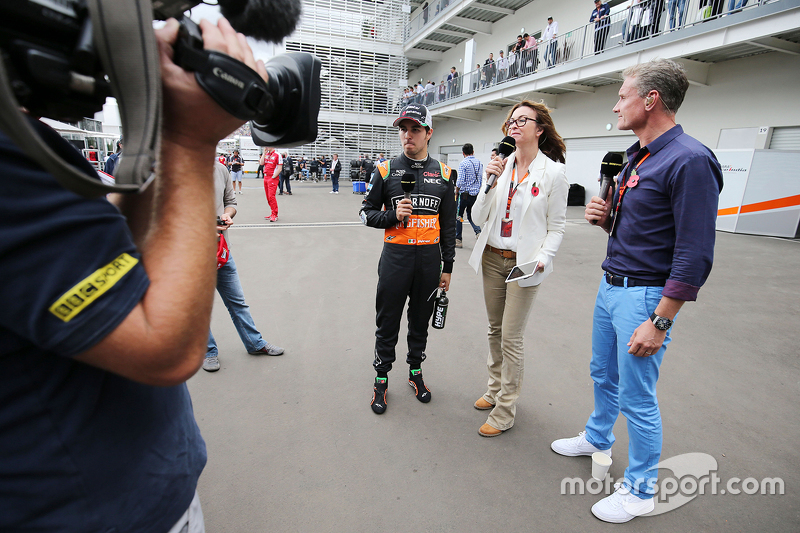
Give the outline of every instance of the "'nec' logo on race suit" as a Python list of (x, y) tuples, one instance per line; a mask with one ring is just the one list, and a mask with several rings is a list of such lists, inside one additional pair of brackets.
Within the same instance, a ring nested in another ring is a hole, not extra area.
[[(423, 213), (437, 214), (440, 206), (441, 199), (435, 196), (421, 194), (419, 195), (412, 195), (411, 199), (412, 201), (412, 209), (417, 210)], [(393, 207), (396, 209), (399, 202), (404, 197), (398, 196), (391, 199)]]

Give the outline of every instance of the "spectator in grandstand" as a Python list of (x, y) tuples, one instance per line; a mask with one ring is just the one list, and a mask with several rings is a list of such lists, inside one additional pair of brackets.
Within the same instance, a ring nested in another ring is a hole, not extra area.
[[(668, 10), (669, 29), (672, 30), (679, 28), (683, 25), (685, 18), (684, 19), (686, 4), (686, 0), (668, 0), (667, 6)], [(729, 10), (737, 9), (746, 4), (748, 0), (744, 0), (744, 4), (742, 4), (742, 0), (730, 0), (729, 6)], [(736, 7), (737, 3), (739, 7)]]
[(480, 64), (476, 64), (476, 69), (472, 73), (472, 92), (476, 91), (484, 85), (482, 80), (483, 78), (483, 70)]
[(508, 59), (504, 55), (503, 50), (499, 50), (499, 57), (497, 61), (498, 77), (498, 83), (505, 81), (508, 77), (508, 70), (509, 66), (508, 63)]
[(538, 68), (538, 64), (539, 60), (538, 55), (538, 42), (534, 37), (526, 33), (525, 33), (523, 37), (525, 43), (523, 47), (523, 51), (526, 67), (526, 73), (535, 72)]
[(542, 41), (545, 46), (545, 58), (544, 58), (548, 68), (552, 68), (556, 63), (557, 42), (558, 30), (558, 23), (551, 17), (547, 18), (548, 23), (542, 34)]
[(634, 0), (629, 11), (628, 24), (629, 31), (628, 33), (627, 42), (634, 42), (649, 37), (650, 25), (652, 17), (652, 12), (650, 0)]
[(434, 83), (429, 79), (425, 88), (425, 96), (426, 94), (425, 101), (426, 105), (432, 105), (435, 99), (436, 87)]
[(514, 44), (509, 51), (507, 56), (508, 68), (508, 80), (516, 76), (516, 64), (518, 56), (515, 51), (516, 47)]
[(492, 53), (489, 53), (489, 57), (485, 60), (484, 67), (485, 81), (484, 86), (489, 86), (493, 84), (495, 79), (496, 71), (496, 65)]
[(594, 22), (594, 46), (595, 54), (599, 53), (604, 49), (606, 40), (610, 27), (610, 8), (608, 3), (603, 3), (602, 0), (595, 0), (595, 9), (592, 11), (589, 22)]
[(458, 80), (458, 73), (455, 66), (450, 68), (450, 72), (447, 77), (447, 97), (451, 98), (455, 96), (457, 91), (456, 85)]

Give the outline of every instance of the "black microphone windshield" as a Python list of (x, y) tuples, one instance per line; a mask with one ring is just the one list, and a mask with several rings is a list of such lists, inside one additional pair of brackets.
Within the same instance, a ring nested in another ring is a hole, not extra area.
[(601, 175), (611, 177), (615, 176), (621, 171), (623, 159), (621, 154), (613, 152), (608, 152), (601, 163)]
[(404, 171), (404, 173), (401, 177), (401, 186), (404, 192), (408, 193), (412, 192), (415, 186), (415, 174)]
[(498, 150), (501, 155), (506, 159), (515, 149), (516, 142), (514, 138), (510, 136), (507, 136), (500, 142)]
[(236, 31), (254, 39), (278, 43), (294, 31), (299, 20), (302, 9), (300, 0), (218, 0), (220, 8), (222, 14)]

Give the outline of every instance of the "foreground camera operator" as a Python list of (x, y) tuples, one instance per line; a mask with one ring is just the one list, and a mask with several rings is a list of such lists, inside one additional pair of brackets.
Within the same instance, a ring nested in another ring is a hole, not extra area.
[[(0, 226), (0, 272), (7, 281), (2, 290), (4, 304), (0, 309), (0, 474), (0, 531), (163, 532), (201, 532), (205, 530), (195, 486), (206, 461), (205, 445), (195, 421), (186, 382), (201, 366), (205, 352), (215, 285), (214, 188), (211, 163), (218, 140), (243, 123), (221, 109), (197, 84), (194, 75), (177, 67), (171, 60), (179, 24), (173, 19), (157, 32), (164, 98), (161, 149), (156, 181), (144, 193), (118, 198), (119, 211), (104, 199), (86, 199), (68, 190), (0, 133), (0, 208), (5, 215)], [(244, 38), (222, 18), (217, 25), (204, 21), (200, 24), (206, 48), (218, 50), (242, 61), (266, 78), (264, 64), (256, 63)], [(74, 166), (94, 176), (93, 168), (54, 132), (37, 121), (36, 126), (49, 145)]]

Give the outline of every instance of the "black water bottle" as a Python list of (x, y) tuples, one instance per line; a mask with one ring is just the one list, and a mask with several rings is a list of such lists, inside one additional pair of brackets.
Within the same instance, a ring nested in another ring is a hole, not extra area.
[(443, 329), (445, 326), (446, 317), (449, 300), (446, 295), (446, 291), (442, 290), (441, 296), (435, 300), (434, 313), (432, 323), (432, 327), (436, 329)]

